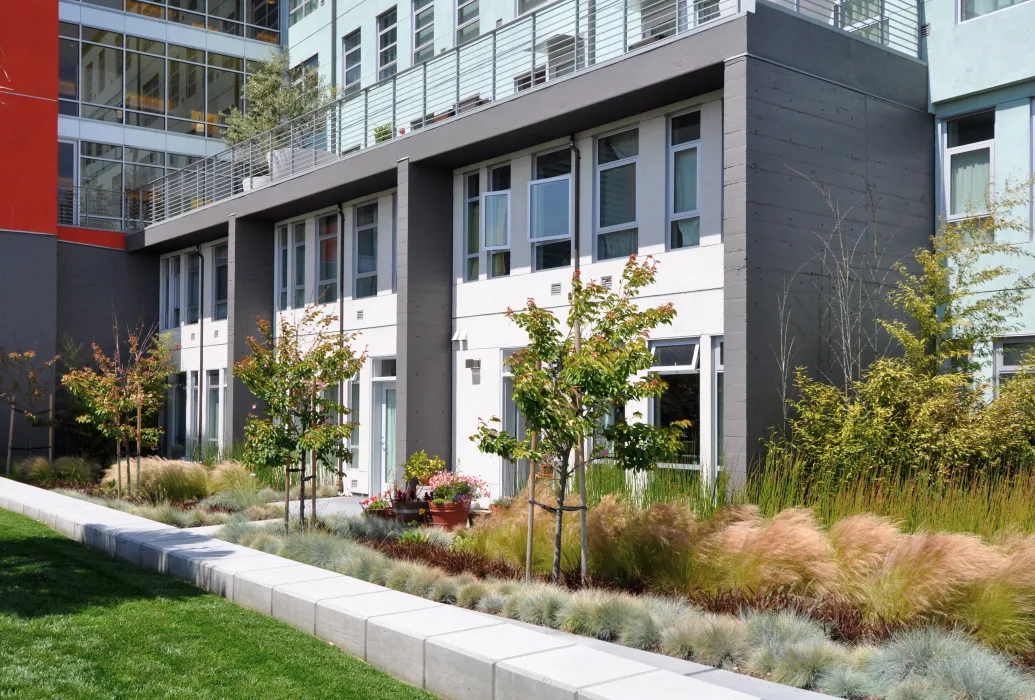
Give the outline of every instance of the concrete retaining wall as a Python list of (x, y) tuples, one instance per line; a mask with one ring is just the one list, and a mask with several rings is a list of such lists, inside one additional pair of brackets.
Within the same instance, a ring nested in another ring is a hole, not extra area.
[(630, 649), (429, 601), (345, 576), (15, 482), (0, 477), (0, 507), (34, 519), (83, 544), (151, 570), (169, 574), (256, 611), (275, 618), (336, 645), (373, 666), (449, 700), (526, 700), (530, 698), (580, 700), (676, 700), (804, 700), (827, 697), (659, 655)]

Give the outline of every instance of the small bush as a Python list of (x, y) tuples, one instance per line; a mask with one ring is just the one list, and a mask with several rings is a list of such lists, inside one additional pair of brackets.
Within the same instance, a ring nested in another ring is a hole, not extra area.
[(56, 475), (49, 461), (45, 457), (37, 456), (20, 460), (13, 465), (12, 476), (19, 481), (33, 485), (46, 486), (52, 485), (56, 479)]
[(66, 456), (54, 460), (52, 467), (56, 480), (77, 486), (84, 486), (96, 483), (100, 476), (100, 466), (96, 463), (80, 457)]
[(447, 604), (455, 604), (458, 596), (459, 586), (453, 578), (447, 577), (441, 577), (436, 580), (431, 588), (428, 592), (427, 597), (436, 602)]
[(776, 659), (772, 672), (772, 679), (777, 682), (799, 688), (813, 688), (819, 677), (839, 667), (847, 667), (847, 654), (842, 648), (827, 640), (801, 642), (787, 646)]
[(216, 464), (210, 471), (210, 493), (216, 493), (233, 490), (258, 492), (259, 488), (256, 478), (247, 467), (238, 461), (227, 460)]
[(847, 666), (839, 666), (824, 672), (818, 679), (815, 684), (816, 689), (826, 694), (850, 700), (862, 700), (873, 695), (869, 677), (863, 672)]
[(481, 581), (472, 581), (465, 584), (461, 585), (457, 593), (457, 600), (456, 604), (460, 607), (470, 609), (475, 609), (481, 599), (489, 593), (489, 586)]
[(508, 596), (504, 593), (497, 591), (490, 590), (478, 600), (475, 609), (481, 612), (498, 615), (501, 614), (508, 600)]
[(689, 631), (694, 652), (694, 660), (700, 663), (723, 669), (733, 669), (740, 665), (748, 652), (747, 636), (742, 623), (734, 618), (719, 616), (708, 616), (703, 619)]
[(560, 612), (569, 601), (571, 596), (569, 592), (554, 586), (542, 586), (530, 590), (524, 595), (518, 598), (516, 609), (517, 619), (523, 622), (555, 628), (559, 626), (558, 616)]
[[(140, 487), (140, 494), (143, 499), (153, 503), (164, 501), (179, 503), (201, 499), (208, 495), (208, 470), (203, 464), (164, 459), (156, 457), (141, 458)], [(102, 482), (109, 483), (116, 482), (118, 465), (114, 465), (103, 474)], [(134, 460), (130, 473), (134, 479), (131, 492), (135, 492), (136, 484), (136, 465)]]

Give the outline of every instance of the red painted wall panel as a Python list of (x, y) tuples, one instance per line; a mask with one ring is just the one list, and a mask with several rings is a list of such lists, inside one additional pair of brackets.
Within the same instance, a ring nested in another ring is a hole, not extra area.
[(69, 227), (59, 226), (57, 230), (58, 241), (77, 243), (94, 246), (121, 250), (125, 250), (125, 235), (119, 232), (75, 227)]
[[(9, 230), (56, 234), (57, 208), (57, 72), (58, 3), (47, 0), (17, 3), (17, 21), (6, 21), (0, 16), (0, 146), (0, 230)], [(5, 0), (0, 5), (0, 13), (6, 15), (15, 9)]]

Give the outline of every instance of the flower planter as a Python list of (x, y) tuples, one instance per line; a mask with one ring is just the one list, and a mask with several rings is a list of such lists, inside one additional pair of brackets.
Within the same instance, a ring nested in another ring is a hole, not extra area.
[(427, 521), (428, 503), (421, 501), (408, 501), (404, 502), (395, 502), (392, 507), (393, 517), (396, 521), (404, 524), (423, 523)]
[(387, 508), (373, 509), (367, 509), (362, 512), (367, 517), (379, 518), (389, 520), (393, 519), (393, 509), (390, 507)]
[(431, 524), (450, 530), (467, 524), (470, 513), (470, 504), (464, 504), (450, 503), (438, 504), (430, 503)]

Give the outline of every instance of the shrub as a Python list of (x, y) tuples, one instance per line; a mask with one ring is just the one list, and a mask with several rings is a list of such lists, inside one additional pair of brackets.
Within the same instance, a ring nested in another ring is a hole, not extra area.
[(694, 652), (694, 661), (723, 669), (733, 669), (741, 664), (748, 652), (747, 636), (741, 622), (733, 618), (722, 616), (708, 616), (700, 618), (699, 624), (692, 627), (690, 631), (691, 642)]
[(753, 650), (747, 661), (747, 668), (754, 674), (764, 676), (772, 672), (779, 658), (783, 656), (786, 649), (792, 645), (825, 640), (826, 636), (823, 629), (814, 621), (789, 611), (773, 613), (749, 613), (744, 616), (746, 638)]
[(869, 677), (863, 672), (847, 666), (838, 666), (824, 672), (817, 680), (815, 684), (816, 689), (826, 694), (850, 700), (862, 700), (873, 695)]
[[(200, 463), (191, 463), (154, 457), (141, 458), (140, 475), (140, 494), (143, 499), (151, 502), (168, 501), (179, 503), (200, 499), (208, 495), (208, 469)], [(116, 482), (118, 465), (114, 465), (104, 473), (102, 478), (105, 483)], [(134, 461), (132, 465), (133, 486), (136, 486), (136, 466)]]
[(210, 493), (216, 493), (233, 490), (238, 491), (259, 491), (257, 479), (246, 466), (239, 462), (230, 460), (226, 460), (215, 465), (210, 472)]
[(554, 586), (549, 586), (545, 586), (531, 588), (522, 595), (517, 597), (516, 610), (517, 619), (523, 622), (554, 628), (559, 626), (558, 616), (560, 612), (569, 601), (571, 594), (567, 591)]
[(12, 474), (15, 479), (29, 484), (45, 486), (51, 485), (55, 481), (56, 475), (49, 461), (45, 457), (37, 456), (23, 459), (15, 463), (12, 470)]
[(457, 595), (457, 600), (456, 604), (460, 607), (470, 609), (474, 609), (482, 598), (489, 593), (489, 586), (485, 583), (481, 581), (471, 581), (460, 586)]
[(812, 688), (820, 676), (838, 667), (847, 666), (847, 655), (843, 648), (825, 639), (824, 640), (800, 642), (787, 646), (774, 662), (772, 673), (772, 679), (777, 682), (799, 688)]
[(498, 615), (501, 614), (507, 602), (508, 597), (505, 593), (494, 590), (490, 590), (478, 600), (475, 609), (481, 612)]
[(100, 466), (96, 463), (81, 457), (66, 456), (55, 459), (51, 466), (56, 480), (66, 482), (72, 485), (83, 486), (96, 483), (100, 475)]

